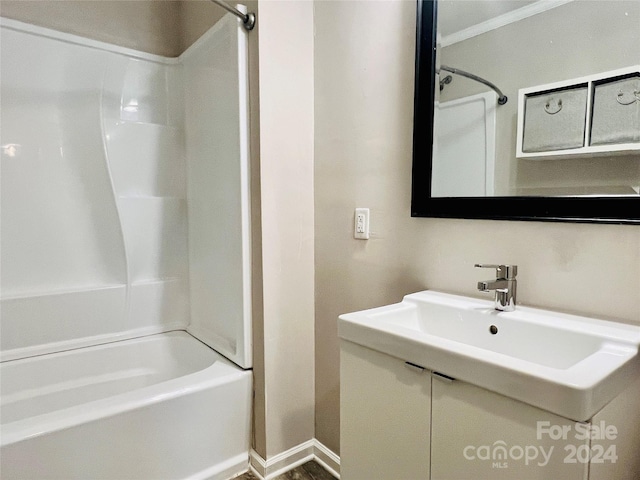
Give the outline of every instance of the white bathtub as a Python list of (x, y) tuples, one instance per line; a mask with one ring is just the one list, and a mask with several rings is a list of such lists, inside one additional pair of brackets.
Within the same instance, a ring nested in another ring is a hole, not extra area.
[(0, 472), (3, 480), (52, 479), (112, 480), (173, 479), (226, 479), (247, 469), (250, 430), (251, 373), (240, 369), (185, 332), (179, 331), (3, 363), (0, 368), (1, 394), (0, 418), (1, 422)]

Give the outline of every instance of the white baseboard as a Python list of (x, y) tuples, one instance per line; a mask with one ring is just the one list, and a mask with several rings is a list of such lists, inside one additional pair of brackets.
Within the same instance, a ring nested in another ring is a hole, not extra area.
[(279, 475), (288, 471), (311, 460), (314, 460), (339, 479), (340, 477), (340, 459), (337, 455), (316, 439), (312, 439), (266, 460), (264, 460), (253, 448), (250, 453), (250, 468), (254, 474), (263, 480), (271, 480)]
[(314, 440), (314, 455), (316, 462), (323, 466), (328, 471), (338, 479), (340, 479), (340, 457), (322, 443), (315, 439)]

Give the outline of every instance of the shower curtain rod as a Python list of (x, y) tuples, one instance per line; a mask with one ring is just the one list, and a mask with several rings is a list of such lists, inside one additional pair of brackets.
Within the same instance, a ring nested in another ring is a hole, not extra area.
[(255, 25), (256, 18), (254, 13), (245, 14), (230, 6), (222, 0), (210, 0), (210, 1), (226, 10), (241, 19), (243, 23), (244, 28), (248, 31), (252, 30)]
[(470, 79), (481, 83), (489, 87), (495, 91), (498, 95), (498, 104), (503, 105), (507, 103), (508, 99), (497, 86), (490, 82), (478, 76), (468, 72), (455, 68), (450, 67), (445, 65), (441, 65), (437, 73), (440, 73), (440, 69), (458, 75), (463, 76)]

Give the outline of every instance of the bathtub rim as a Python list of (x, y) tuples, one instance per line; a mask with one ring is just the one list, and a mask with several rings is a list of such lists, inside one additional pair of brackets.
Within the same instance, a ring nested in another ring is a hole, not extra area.
[(187, 328), (189, 326), (181, 322), (175, 322), (164, 326), (158, 326), (144, 327), (113, 333), (105, 333), (87, 337), (83, 337), (38, 345), (34, 346), (21, 347), (0, 351), (0, 363), (10, 362), (25, 359), (75, 350), (124, 341), (150, 336), (177, 331), (184, 331), (188, 333)]

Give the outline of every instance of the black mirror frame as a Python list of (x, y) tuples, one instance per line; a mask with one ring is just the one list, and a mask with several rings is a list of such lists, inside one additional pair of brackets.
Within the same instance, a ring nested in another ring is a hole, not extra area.
[(540, 221), (625, 224), (640, 224), (640, 197), (595, 196), (575, 197), (445, 197), (431, 198), (431, 183), (435, 81), (437, 0), (417, 0), (416, 60), (415, 69), (414, 118), (411, 217), (420, 217)]

